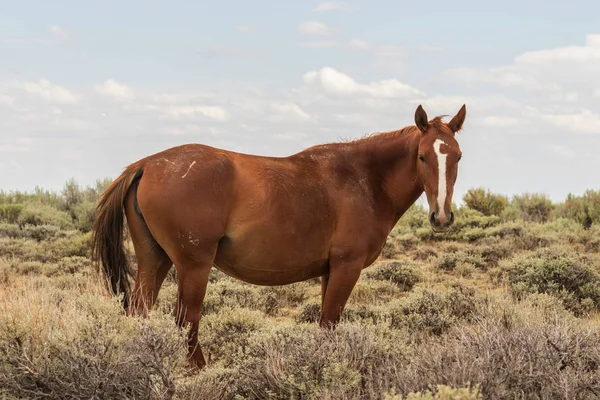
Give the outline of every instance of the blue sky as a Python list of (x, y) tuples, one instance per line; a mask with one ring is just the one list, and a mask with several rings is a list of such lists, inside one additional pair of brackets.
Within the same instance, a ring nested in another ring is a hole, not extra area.
[(57, 190), (72, 176), (85, 186), (102, 177), (114, 177), (131, 161), (181, 143), (197, 142), (255, 154), (288, 155), (314, 144), (361, 136), (366, 133), (396, 129), (412, 123), (415, 107), (422, 103), (429, 115), (455, 114), (463, 103), (467, 103), (467, 120), (459, 139), (464, 155), (456, 188), (455, 201), (470, 187), (481, 186), (509, 195), (527, 192), (544, 192), (556, 200), (600, 185), (593, 177), (600, 164), (600, 64), (600, 3), (590, 1), (550, 2), (483, 2), (479, 1), (429, 2), (362, 1), (346, 2), (276, 1), (186, 1), (74, 2), (0, 1), (0, 172), (0, 189), (32, 190), (36, 185)]

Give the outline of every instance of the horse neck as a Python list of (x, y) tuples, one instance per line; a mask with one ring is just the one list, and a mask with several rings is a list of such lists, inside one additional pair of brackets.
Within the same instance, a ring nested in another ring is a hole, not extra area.
[(417, 170), (417, 156), (420, 137), (419, 131), (410, 127), (396, 133), (388, 133), (356, 143), (356, 151), (365, 158), (363, 165), (368, 169), (368, 173), (371, 179), (375, 202), (379, 204), (381, 211), (395, 224), (398, 220), (423, 193), (423, 189), (418, 179)]

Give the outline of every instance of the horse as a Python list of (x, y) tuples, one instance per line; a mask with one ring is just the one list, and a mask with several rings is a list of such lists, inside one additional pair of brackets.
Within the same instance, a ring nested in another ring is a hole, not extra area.
[[(429, 208), (429, 223), (435, 233), (445, 232), (453, 224), (452, 195), (462, 153), (454, 135), (462, 128), (466, 115), (465, 104), (447, 124), (441, 115), (430, 120), (420, 104), (414, 114), (414, 124), (395, 131), (375, 133), (353, 140), (316, 145), (285, 157), (272, 157), (240, 153), (200, 144), (185, 144), (167, 149), (130, 164), (104, 191), (97, 206), (92, 235), (92, 254), (95, 265), (101, 270), (108, 289), (113, 296), (123, 295), (123, 306), (128, 315), (147, 316), (171, 267), (175, 265), (178, 283), (175, 323), (182, 329), (189, 327), (187, 337), (189, 364), (196, 371), (207, 364), (198, 342), (199, 319), (212, 266), (232, 277), (256, 285), (283, 285), (321, 277), (321, 308), (319, 324), (322, 328), (334, 328), (362, 271), (378, 258), (389, 234), (400, 218), (425, 191)], [(124, 249), (124, 218), (128, 228), (138, 262), (133, 291), (129, 281), (134, 273)]]

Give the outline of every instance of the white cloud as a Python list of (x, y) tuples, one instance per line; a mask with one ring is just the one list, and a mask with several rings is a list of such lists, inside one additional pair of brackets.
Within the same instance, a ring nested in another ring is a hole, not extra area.
[(164, 114), (169, 117), (180, 119), (193, 117), (199, 115), (212, 119), (219, 121), (226, 121), (229, 116), (225, 109), (221, 107), (217, 106), (171, 106), (164, 109)]
[(14, 105), (15, 101), (15, 99), (9, 96), (2, 94), (0, 94), (0, 105), (5, 105), (11, 107)]
[(576, 133), (596, 134), (600, 136), (600, 114), (594, 112), (587, 109), (584, 109), (578, 112), (566, 113), (546, 113), (536, 110), (532, 110), (530, 114), (531, 118), (537, 118), (557, 128)]
[(467, 67), (454, 69), (447, 72), (447, 75), (454, 79), (470, 84), (483, 83), (489, 83), (507, 87), (515, 87), (527, 90), (542, 90), (546, 89), (553, 90), (558, 90), (558, 86), (555, 84), (541, 82), (539, 79), (529, 72), (520, 70), (512, 66), (507, 67), (502, 67), (486, 69), (471, 68)]
[(332, 47), (336, 45), (336, 41), (311, 41), (309, 42), (298, 42), (297, 45), (301, 47), (311, 47), (315, 48)]
[(239, 25), (235, 28), (240, 32), (251, 32), (255, 30), (254, 27), (247, 25)]
[(566, 158), (572, 158), (576, 155), (575, 151), (571, 148), (567, 146), (563, 145), (553, 145), (551, 146), (550, 147), (551, 151), (560, 156)]
[(358, 39), (352, 39), (349, 43), (349, 45), (350, 49), (355, 50), (361, 51), (365, 51), (370, 49), (370, 46), (368, 42), (364, 40)]
[[(523, 89), (527, 91), (558, 93), (561, 100), (567, 102), (577, 102), (581, 96), (593, 95), (593, 89), (600, 85), (600, 34), (586, 35), (584, 46), (568, 46), (532, 51), (518, 55), (512, 64), (493, 68), (461, 68), (448, 71), (447, 74), (453, 79), (471, 84), (482, 83)], [(579, 89), (582, 93), (577, 93)]]
[(333, 34), (333, 30), (320, 22), (314, 21), (306, 21), (299, 24), (298, 27), (299, 32), (305, 35), (323, 36), (327, 36)]
[(69, 36), (68, 32), (59, 26), (55, 25), (50, 27), (50, 31), (53, 36), (57, 39), (63, 41), (68, 40)]
[(53, 103), (68, 104), (78, 103), (79, 97), (67, 89), (58, 85), (52, 84), (48, 79), (41, 79), (36, 82), (19, 82), (14, 84), (29, 94)]
[(285, 103), (275, 102), (270, 105), (271, 109), (282, 117), (286, 119), (299, 120), (309, 120), (312, 118), (306, 112), (295, 103), (287, 102)]
[(103, 96), (111, 98), (117, 100), (132, 100), (135, 98), (135, 94), (133, 90), (128, 86), (117, 82), (112, 79), (108, 79), (101, 84), (96, 85), (94, 88), (96, 92)]
[(489, 115), (481, 118), (481, 124), (486, 126), (497, 127), (513, 127), (519, 125), (519, 119), (514, 117), (504, 116)]
[(560, 61), (566, 61), (580, 63), (586, 63), (600, 60), (600, 34), (586, 35), (585, 46), (570, 46), (558, 48), (527, 52), (519, 56), (515, 60), (516, 64), (526, 65), (531, 64), (537, 65), (544, 63), (550, 63)]
[(349, 76), (330, 67), (325, 67), (319, 70), (307, 72), (304, 76), (304, 81), (309, 84), (313, 84), (317, 85), (329, 93), (342, 95), (365, 94), (375, 97), (390, 98), (403, 97), (405, 98), (424, 95), (423, 93), (407, 84), (401, 82), (395, 79), (388, 79), (366, 84), (357, 83), (354, 79)]
[(313, 11), (317, 11), (319, 12), (336, 10), (347, 11), (352, 11), (356, 9), (356, 7), (348, 3), (344, 2), (337, 2), (333, 1), (335, 2), (326, 2), (318, 4), (313, 10)]
[(217, 46), (216, 47), (210, 48), (200, 53), (204, 56), (208, 58), (230, 58), (255, 59), (263, 57), (263, 52), (252, 49), (218, 46)]

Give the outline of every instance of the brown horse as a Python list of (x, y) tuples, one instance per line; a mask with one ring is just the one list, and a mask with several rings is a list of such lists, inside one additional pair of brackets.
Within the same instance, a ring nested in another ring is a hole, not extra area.
[[(212, 266), (235, 278), (257, 285), (283, 285), (321, 276), (322, 298), (320, 325), (324, 327), (337, 323), (348, 298), (363, 269), (372, 264), (380, 254), (389, 233), (403, 214), (425, 191), (430, 209), (429, 220), (434, 231), (443, 232), (453, 223), (452, 196), (461, 152), (454, 135), (462, 128), (467, 109), (464, 105), (447, 124), (439, 116), (430, 121), (420, 105), (415, 112), (415, 125), (396, 131), (375, 134), (350, 142), (317, 145), (287, 157), (267, 157), (237, 153), (198, 144), (187, 144), (165, 150), (132, 163), (104, 192), (98, 206), (94, 228), (94, 258), (100, 262), (112, 294), (124, 293), (124, 306), (131, 315), (145, 315), (154, 303), (164, 279), (174, 263), (178, 278), (176, 319), (179, 326), (190, 324), (188, 340), (191, 364), (198, 368), (206, 364), (198, 342), (198, 326), (210, 270)], [(138, 264), (137, 274), (130, 304), (129, 277), (132, 273), (123, 248), (123, 211), (126, 217)]]

